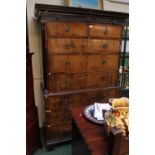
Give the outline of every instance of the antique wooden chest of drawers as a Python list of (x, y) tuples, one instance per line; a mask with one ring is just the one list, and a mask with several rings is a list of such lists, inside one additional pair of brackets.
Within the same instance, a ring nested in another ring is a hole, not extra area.
[(119, 72), (120, 53), (122, 32), (125, 22), (128, 17), (128, 14), (102, 11), (97, 10), (83, 9), (60, 6), (53, 6), (37, 4), (35, 6), (35, 15), (40, 23), (41, 28), (43, 64), (44, 80), (44, 104), (45, 118), (46, 140), (47, 146), (56, 144), (71, 139), (71, 118), (68, 109), (69, 106), (75, 106), (91, 104), (96, 101), (101, 102), (107, 102), (110, 97), (117, 97), (120, 95), (119, 78)]

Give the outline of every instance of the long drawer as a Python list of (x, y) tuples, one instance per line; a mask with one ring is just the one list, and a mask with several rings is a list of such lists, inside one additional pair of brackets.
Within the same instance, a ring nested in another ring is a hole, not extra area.
[(88, 35), (87, 26), (85, 23), (73, 22), (47, 22), (46, 27), (46, 31), (48, 36), (51, 37), (51, 36), (54, 37), (68, 37), (72, 36), (85, 37)]
[(93, 88), (98, 88), (114, 86), (118, 84), (118, 71), (106, 71), (102, 72), (95, 72), (81, 73), (65, 74), (61, 73), (55, 74), (49, 74), (48, 79), (48, 87), (47, 87), (49, 91), (54, 93), (58, 92), (71, 91), (84, 89)]
[(105, 53), (103, 54), (112, 53), (118, 53), (120, 50), (120, 40), (115, 40), (97, 39), (71, 39), (53, 38), (49, 38), (48, 41), (48, 53), (51, 54), (51, 53), (58, 54), (70, 54), (87, 53)]
[(89, 27), (89, 36), (93, 38), (93, 37), (102, 38), (120, 38), (121, 36), (122, 30), (122, 26), (115, 25), (105, 24), (90, 24)]
[(110, 70), (114, 70), (118, 69), (119, 65), (119, 56), (118, 54), (114, 55), (102, 55), (98, 54), (82, 55), (64, 55), (66, 54), (60, 55), (54, 55), (50, 54), (48, 58), (48, 72), (51, 73), (78, 73), (85, 72), (90, 71), (88, 72), (99, 71)]

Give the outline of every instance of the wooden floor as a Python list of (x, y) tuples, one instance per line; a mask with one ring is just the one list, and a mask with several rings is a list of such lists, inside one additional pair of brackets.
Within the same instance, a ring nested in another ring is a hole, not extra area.
[(54, 149), (55, 150), (47, 151), (45, 147), (41, 148), (37, 150), (36, 151), (34, 154), (35, 155), (71, 155), (72, 153), (71, 144), (66, 144), (59, 146)]

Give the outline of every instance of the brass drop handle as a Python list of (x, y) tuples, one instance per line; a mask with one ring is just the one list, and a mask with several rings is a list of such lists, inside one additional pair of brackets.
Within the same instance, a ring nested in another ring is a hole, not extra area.
[(51, 76), (52, 74), (53, 73), (48, 73), (48, 76)]
[(71, 81), (69, 80), (65, 80), (65, 84), (67, 85), (71, 84)]
[(102, 76), (101, 79), (102, 80), (104, 81), (106, 78), (105, 76)]
[(81, 45), (81, 48), (85, 48), (85, 46), (83, 45)]
[(65, 66), (69, 65), (70, 63), (71, 65), (70, 61), (65, 61)]
[(66, 32), (69, 33), (71, 32), (71, 28), (69, 27), (67, 27)]
[[(69, 99), (67, 98), (66, 97), (63, 101), (64, 104), (67, 105), (69, 103)], [(66, 107), (66, 108), (67, 108), (68, 107)]]
[(107, 26), (104, 31), (103, 30), (104, 35), (108, 35), (108, 33)]
[(49, 124), (45, 126), (48, 128), (50, 128), (52, 126)]
[(69, 44), (65, 46), (66, 49), (70, 49), (76, 47), (73, 45)]
[(100, 63), (105, 64), (108, 62), (106, 60), (101, 60), (103, 61)]
[(51, 110), (47, 110), (44, 112), (48, 113), (51, 113)]
[(107, 47), (108, 49), (108, 44), (106, 42), (103, 46), (102, 44), (102, 48), (106, 49)]

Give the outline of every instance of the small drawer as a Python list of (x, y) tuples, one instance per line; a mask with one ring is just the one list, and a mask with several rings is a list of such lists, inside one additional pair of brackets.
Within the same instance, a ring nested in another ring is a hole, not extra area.
[(89, 36), (92, 37), (107, 38), (120, 38), (122, 33), (122, 26), (107, 25), (101, 24), (103, 25), (97, 24), (91, 24), (93, 25), (89, 25)]
[(52, 96), (54, 97), (49, 97), (45, 99), (45, 103), (44, 105), (45, 109), (45, 113), (49, 113), (49, 114), (53, 112), (54, 111), (63, 111), (68, 109), (68, 106), (70, 102), (69, 96)]
[(47, 25), (46, 30), (47, 28), (47, 31), (48, 37), (52, 37), (67, 36), (73, 36), (86, 37), (87, 35), (87, 25), (85, 23), (71, 22), (48, 22)]
[(89, 72), (98, 71), (113, 70), (118, 70), (119, 66), (119, 55), (88, 55), (87, 70), (91, 71)]
[(98, 72), (88, 73), (87, 80), (87, 88), (98, 88), (107, 87), (116, 86), (118, 83), (118, 71), (114, 71), (110, 72)]
[(120, 97), (120, 89), (116, 89), (112, 88), (113, 89), (101, 90), (94, 91), (87, 93), (87, 99), (89, 102), (89, 104), (94, 104), (94, 102), (98, 102), (102, 103), (105, 102), (109, 102), (109, 98), (113, 98), (112, 97), (116, 98)]
[(70, 96), (70, 106), (75, 107), (83, 106), (84, 105), (89, 104), (89, 102), (87, 100), (87, 94), (85, 93), (78, 93), (80, 94), (75, 94)]
[(99, 103), (106, 102), (108, 101), (106, 97), (107, 95), (107, 90), (102, 90), (104, 91), (94, 91), (87, 93), (88, 95), (89, 104), (94, 104), (96, 102), (101, 102)]
[(48, 90), (54, 93), (58, 92), (67, 91), (77, 90), (84, 89), (86, 86), (86, 76), (83, 72), (83, 74), (63, 74), (59, 73), (61, 74), (50, 74), (48, 77)]
[(59, 139), (59, 140), (63, 137), (67, 136), (71, 136), (71, 124), (70, 122), (68, 123), (63, 123), (60, 125), (53, 126), (50, 124), (46, 124), (46, 139), (49, 140), (55, 140)]
[(88, 44), (86, 39), (57, 39), (49, 38), (48, 41), (48, 52), (50, 53), (54, 53), (58, 54), (63, 53), (69, 54), (74, 53), (84, 53), (88, 50), (87, 46), (88, 48)]
[(110, 98), (120, 98), (121, 96), (121, 89), (119, 88), (117, 89), (112, 89), (108, 90), (107, 96), (108, 100)]
[(89, 39), (88, 44), (88, 52), (91, 53), (119, 53), (120, 51), (120, 45), (121, 45), (119, 40), (107, 40), (93, 39)]
[(79, 55), (81, 54), (77, 55), (49, 55), (48, 58), (48, 72), (51, 73), (76, 73), (85, 72), (86, 70), (86, 64), (87, 56), (83, 55)]
[(71, 116), (69, 112), (70, 111), (53, 111), (50, 113), (45, 113), (45, 119), (47, 124), (51, 124), (52, 126), (57, 125), (59, 125), (67, 121), (70, 121), (71, 123)]

